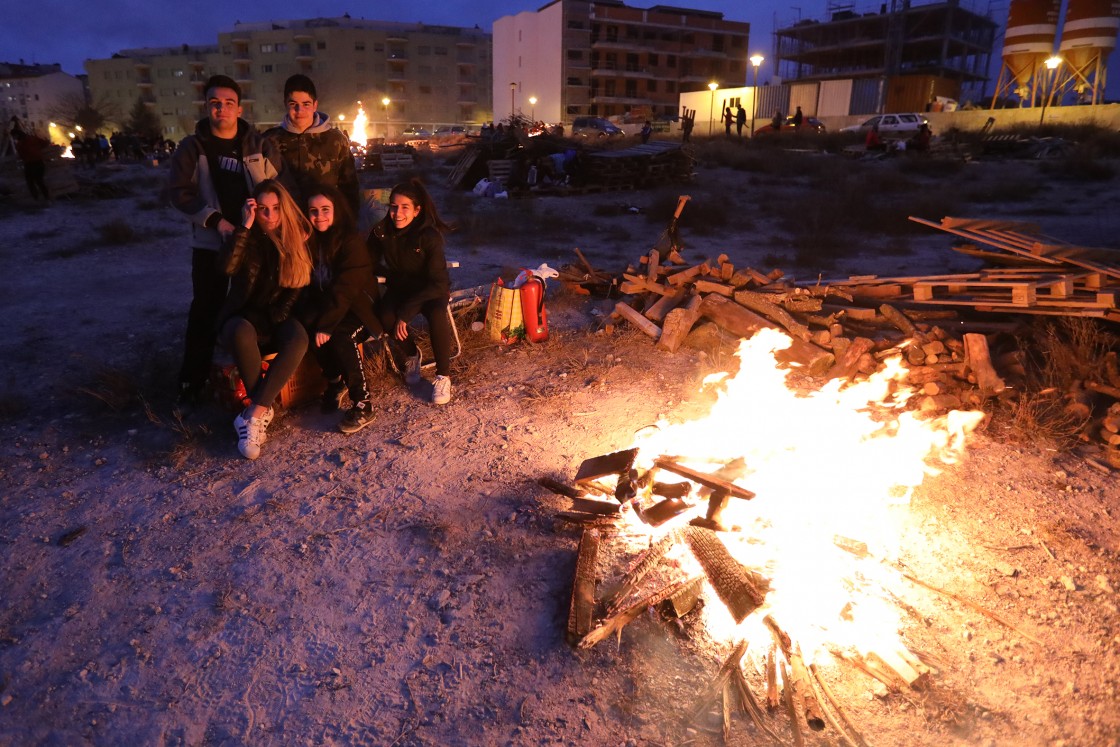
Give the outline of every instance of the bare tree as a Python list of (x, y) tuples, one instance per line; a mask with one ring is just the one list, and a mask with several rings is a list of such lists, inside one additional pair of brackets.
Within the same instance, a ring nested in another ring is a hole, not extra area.
[(71, 94), (60, 99), (56, 106), (52, 107), (49, 114), (52, 119), (67, 127), (81, 127), (84, 132), (95, 133), (113, 123), (119, 123), (121, 119), (119, 109), (105, 97), (101, 97), (95, 102), (89, 102), (83, 94)]

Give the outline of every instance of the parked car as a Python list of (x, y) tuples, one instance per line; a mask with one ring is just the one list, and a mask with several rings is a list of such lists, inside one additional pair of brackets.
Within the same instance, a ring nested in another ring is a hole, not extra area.
[(921, 114), (915, 113), (894, 113), (874, 116), (859, 124), (841, 128), (840, 132), (848, 132), (865, 133), (877, 124), (880, 135), (885, 137), (900, 136), (907, 137), (917, 132), (922, 124), (928, 124), (928, 120)]
[(431, 137), (432, 144), (436, 146), (449, 146), (465, 142), (468, 136), (468, 128), (464, 125), (447, 125), (437, 127)]
[(432, 132), (418, 125), (413, 125), (402, 132), (402, 137), (409, 139), (416, 139), (429, 138), (432, 136)]
[[(826, 126), (819, 120), (814, 117), (803, 117), (802, 124), (800, 130), (801, 133), (817, 134), (824, 134), (827, 130)], [(798, 131), (793, 124), (793, 116), (788, 116), (782, 126), (781, 130), (781, 134), (792, 134)], [(762, 127), (756, 128), (754, 137), (765, 136), (774, 134), (774, 128), (772, 124), (768, 124)]]
[(623, 131), (607, 119), (599, 117), (578, 117), (573, 121), (572, 133), (573, 137), (594, 138), (604, 138), (624, 135)]

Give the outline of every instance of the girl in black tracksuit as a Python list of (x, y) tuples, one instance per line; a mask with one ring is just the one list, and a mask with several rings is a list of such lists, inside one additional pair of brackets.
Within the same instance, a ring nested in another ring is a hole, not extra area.
[[(308, 345), (308, 334), (292, 313), (301, 292), (310, 283), (311, 263), (306, 243), (310, 233), (310, 225), (284, 187), (274, 180), (265, 180), (258, 185), (242, 209), (242, 221), (218, 256), (219, 267), (232, 277), (230, 291), (219, 315), (220, 335), (224, 347), (233, 355), (250, 399), (248, 406), (234, 420), (242, 456), (256, 460), (266, 439), (266, 430), (272, 419), (272, 404), (301, 361)], [(261, 375), (262, 347), (277, 351), (266, 376)]]
[(388, 215), (372, 229), (367, 241), (375, 273), (386, 277), (386, 290), (379, 304), (379, 314), (383, 328), (403, 347), (406, 358), (406, 378), (411, 385), (420, 382), (420, 353), (410, 333), (408, 322), (421, 313), (428, 322), (436, 366), (431, 402), (445, 405), (451, 398), (450, 364), (454, 339), (449, 311), (450, 285), (444, 252), (443, 233), (450, 228), (440, 219), (433, 200), (419, 179), (397, 184), (391, 191)]
[(324, 411), (337, 410), (343, 394), (348, 393), (352, 406), (338, 426), (343, 433), (354, 433), (373, 421), (372, 404), (361, 357), (360, 345), (366, 340), (383, 334), (374, 307), (378, 291), (368, 252), (357, 230), (348, 202), (336, 187), (321, 185), (309, 191), (308, 213), (313, 230), (309, 245), (313, 266), (311, 282), (301, 302), (298, 314), (311, 339), (311, 348), (329, 383), (323, 401)]

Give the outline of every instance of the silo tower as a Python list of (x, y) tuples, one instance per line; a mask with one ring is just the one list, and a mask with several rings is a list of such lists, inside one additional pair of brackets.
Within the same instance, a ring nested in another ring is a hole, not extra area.
[(1106, 64), (1110, 53), (1116, 48), (1118, 31), (1120, 27), (1120, 0), (1069, 0), (1062, 29), (1060, 51), (1064, 64), (1060, 91), (1069, 88), (1076, 91), (1080, 102), (1096, 104), (1102, 100), (1106, 82)]
[(1014, 91), (1023, 102), (1033, 102), (1042, 94), (1045, 77), (1044, 61), (1053, 55), (1061, 4), (1061, 0), (1011, 0), (1009, 9), (1002, 56), (1002, 65), (992, 104), (993, 108), (1000, 97)]

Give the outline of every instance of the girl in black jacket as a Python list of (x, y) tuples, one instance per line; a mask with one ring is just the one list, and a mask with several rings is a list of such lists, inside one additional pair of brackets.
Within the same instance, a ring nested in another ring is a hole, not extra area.
[(342, 396), (348, 393), (352, 406), (339, 424), (339, 429), (346, 434), (357, 432), (373, 421), (372, 405), (361, 357), (360, 345), (369, 338), (380, 336), (383, 332), (374, 309), (378, 291), (368, 252), (359, 234), (347, 200), (336, 187), (321, 184), (310, 191), (308, 213), (313, 230), (309, 245), (313, 265), (311, 282), (302, 301), (299, 314), (313, 343), (311, 348), (329, 383), (323, 401), (324, 411), (338, 410)]
[(432, 403), (445, 405), (451, 398), (450, 364), (454, 339), (449, 312), (450, 283), (445, 260), (443, 233), (450, 228), (440, 219), (433, 200), (419, 179), (397, 184), (391, 191), (387, 216), (373, 228), (367, 240), (375, 273), (386, 277), (386, 292), (378, 307), (382, 327), (402, 344), (406, 357), (406, 379), (411, 385), (420, 382), (420, 353), (409, 331), (408, 322), (418, 314), (423, 314), (428, 323), (436, 365), (436, 376), (433, 382)]
[[(232, 354), (249, 395), (249, 405), (234, 420), (239, 450), (245, 458), (256, 459), (266, 438), (266, 430), (273, 417), (272, 403), (299, 365), (308, 346), (307, 332), (291, 313), (302, 290), (310, 282), (311, 262), (306, 243), (310, 233), (310, 225), (284, 187), (273, 179), (258, 184), (242, 208), (242, 222), (220, 253), (219, 264), (232, 279), (230, 291), (219, 317), (221, 342)], [(277, 351), (266, 376), (261, 376), (262, 346)]]

